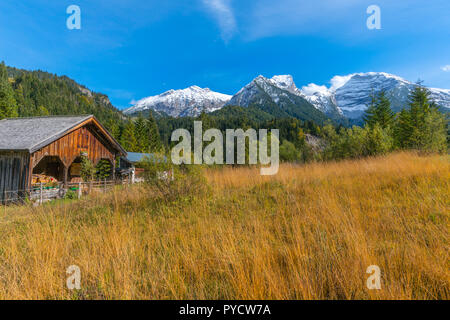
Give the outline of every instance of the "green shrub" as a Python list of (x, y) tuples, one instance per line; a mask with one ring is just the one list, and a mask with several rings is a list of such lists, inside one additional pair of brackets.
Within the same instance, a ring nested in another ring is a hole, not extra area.
[(78, 197), (77, 193), (73, 190), (71, 190), (69, 189), (66, 193), (64, 197), (64, 199), (66, 199), (73, 200), (78, 198)]
[(139, 165), (141, 167), (145, 170), (144, 177), (146, 183), (152, 188), (158, 191), (165, 200), (171, 201), (182, 198), (198, 196), (207, 190), (206, 184), (206, 180), (203, 174), (203, 170), (202, 166), (196, 165), (173, 165), (173, 164), (169, 157), (162, 154), (153, 154), (151, 158), (144, 159)]

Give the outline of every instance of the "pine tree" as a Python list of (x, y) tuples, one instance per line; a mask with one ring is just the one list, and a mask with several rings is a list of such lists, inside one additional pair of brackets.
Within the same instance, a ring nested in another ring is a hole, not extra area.
[(118, 140), (120, 140), (120, 128), (117, 122), (112, 119), (109, 119), (106, 124), (106, 127), (108, 130), (112, 135), (112, 136)]
[(82, 156), (81, 161), (81, 176), (84, 182), (88, 182), (94, 180), (96, 169), (90, 159), (86, 156)]
[(377, 107), (377, 119), (378, 119), (377, 123), (379, 124), (381, 128), (385, 129), (391, 126), (393, 122), (394, 118), (394, 114), (391, 108), (391, 104), (389, 99), (386, 96), (386, 95), (385, 91), (381, 91), (378, 96)]
[(146, 125), (146, 121), (140, 113), (135, 123), (135, 135), (137, 143), (137, 148), (139, 152), (146, 153), (149, 151), (148, 126)]
[(96, 167), (96, 175), (97, 179), (102, 180), (108, 179), (111, 175), (111, 165), (109, 161), (104, 159), (103, 159), (101, 160), (100, 160)]
[(444, 115), (439, 112), (437, 108), (432, 108), (425, 116), (423, 129), (422, 136), (421, 149), (427, 152), (438, 153), (446, 153), (448, 148), (447, 140), (448, 138), (447, 127), (448, 129), (448, 123)]
[(133, 122), (129, 121), (125, 126), (121, 139), (121, 143), (123, 147), (126, 151), (131, 152), (138, 152), (137, 147), (137, 143), (135, 135), (135, 126)]
[(394, 118), (394, 114), (391, 109), (391, 104), (389, 100), (386, 96), (385, 91), (381, 91), (376, 96), (372, 93), (371, 99), (371, 103), (365, 113), (364, 119), (367, 125), (372, 128), (377, 124), (384, 129), (389, 127), (392, 125)]
[(425, 119), (425, 115), (430, 112), (431, 108), (432, 108), (430, 104), (429, 97), (430, 94), (428, 90), (419, 83), (411, 93), (409, 98), (410, 102), (409, 104), (410, 106), (411, 120), (414, 127), (419, 128), (423, 125)]
[(37, 116), (49, 116), (50, 114), (48, 110), (43, 106), (39, 106), (38, 108), (38, 112)]
[(16, 117), (18, 116), (17, 109), (17, 105), (16, 101), (14, 97), (14, 91), (9, 81), (6, 67), (3, 61), (0, 65), (0, 119)]
[[(211, 128), (213, 128), (215, 127), (213, 121), (209, 115), (203, 110), (199, 116), (197, 120), (202, 122), (202, 127), (204, 132), (205, 131)], [(243, 123), (242, 128), (246, 128), (246, 127)], [(246, 122), (243, 118), (244, 122), (243, 120), (244, 124)]]
[(377, 98), (372, 88), (372, 91), (370, 97), (371, 100), (369, 105), (368, 105), (363, 117), (364, 122), (370, 127), (372, 127), (375, 125), (376, 121), (376, 106)]
[(159, 132), (158, 126), (151, 112), (147, 120), (147, 129), (149, 145), (148, 146), (149, 152), (161, 152), (162, 150), (162, 145)]
[(410, 101), (410, 115), (412, 127), (412, 130), (408, 147), (418, 149), (420, 149), (423, 144), (424, 137), (423, 137), (425, 122), (426, 115), (430, 113), (431, 109), (429, 98), (429, 91), (419, 83), (412, 92), (409, 97)]
[(422, 87), (419, 83), (410, 95), (409, 111), (404, 110), (398, 115), (394, 129), (394, 135), (397, 147), (408, 148), (426, 151), (427, 152), (446, 152), (447, 148), (447, 122), (444, 115), (440, 113), (435, 103), (430, 101), (429, 97), (430, 93), (426, 88)]
[(394, 136), (395, 146), (402, 149), (411, 147), (411, 138), (414, 128), (411, 119), (411, 114), (409, 110), (403, 109), (397, 116), (394, 127), (394, 132), (393, 130)]

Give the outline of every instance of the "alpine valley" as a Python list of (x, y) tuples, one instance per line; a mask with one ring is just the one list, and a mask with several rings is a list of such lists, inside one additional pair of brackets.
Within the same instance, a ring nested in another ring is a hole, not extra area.
[[(171, 90), (159, 95), (142, 99), (130, 108), (125, 110), (124, 113), (131, 116), (152, 111), (161, 116), (182, 117), (195, 117), (203, 112), (212, 113), (222, 109), (221, 112), (226, 112), (228, 107), (235, 106), (246, 108), (258, 109), (274, 118), (287, 117), (292, 117), (303, 120), (311, 120), (321, 123), (327, 119), (331, 119), (339, 123), (351, 122), (356, 123), (360, 122), (370, 100), (371, 92), (385, 91), (391, 102), (393, 111), (397, 112), (408, 106), (408, 99), (410, 92), (418, 85), (400, 77), (382, 72), (370, 72), (366, 73), (357, 73), (344, 76), (336, 76), (331, 79), (329, 87), (312, 83), (298, 89), (291, 75), (281, 75), (270, 78), (259, 76), (245, 86), (233, 96), (220, 93), (194, 86), (181, 90)], [(450, 112), (450, 89), (428, 88), (432, 99), (440, 108), (444, 112)]]

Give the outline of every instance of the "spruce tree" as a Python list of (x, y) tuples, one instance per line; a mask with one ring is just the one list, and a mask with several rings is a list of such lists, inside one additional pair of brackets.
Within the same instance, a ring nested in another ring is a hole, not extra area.
[(394, 129), (394, 135), (397, 147), (415, 149), (430, 152), (446, 152), (447, 148), (447, 122), (444, 115), (439, 112), (438, 108), (434, 102), (430, 101), (430, 92), (419, 83), (411, 93), (409, 99), (410, 110), (404, 110), (398, 115)]
[(411, 114), (409, 110), (404, 109), (398, 113), (395, 123), (393, 133), (394, 131), (394, 135), (395, 147), (403, 149), (411, 147), (411, 139), (414, 128), (411, 118)]
[(147, 131), (149, 144), (148, 146), (149, 152), (153, 153), (156, 152), (161, 152), (162, 150), (162, 145), (160, 136), (158, 126), (151, 112), (150, 111), (147, 121)]
[(135, 135), (135, 126), (133, 122), (129, 121), (125, 126), (121, 139), (121, 143), (123, 147), (126, 151), (131, 152), (138, 152), (137, 145), (137, 143)]
[(411, 120), (414, 127), (419, 128), (423, 125), (425, 119), (425, 115), (430, 112), (431, 108), (432, 108), (430, 104), (429, 97), (430, 94), (428, 90), (419, 83), (411, 93), (409, 97), (410, 103), (409, 102), (411, 116)]
[(448, 149), (448, 142), (447, 144), (448, 134), (447, 130), (448, 126), (448, 122), (444, 115), (439, 112), (437, 108), (432, 108), (425, 116), (423, 129), (422, 136), (422, 141), (420, 147), (423, 151), (435, 153), (446, 153)]
[(96, 169), (90, 159), (86, 156), (82, 156), (81, 160), (81, 176), (84, 182), (88, 182), (94, 180), (96, 171)]
[(412, 127), (412, 130), (408, 147), (418, 149), (420, 149), (423, 144), (423, 137), (425, 122), (426, 115), (430, 113), (431, 109), (429, 98), (429, 91), (419, 83), (412, 92), (409, 97), (410, 101), (410, 115)]
[(148, 127), (146, 124), (146, 120), (143, 117), (141, 113), (140, 113), (136, 121), (135, 122), (135, 135), (137, 143), (137, 148), (140, 152), (145, 153), (149, 151)]
[(371, 103), (365, 113), (364, 119), (367, 125), (372, 129), (377, 123), (383, 130), (391, 126), (393, 122), (394, 118), (394, 114), (391, 109), (391, 104), (389, 100), (386, 95), (385, 91), (380, 91), (376, 96), (372, 93), (371, 99)]
[(111, 175), (111, 165), (109, 161), (107, 160), (101, 159), (103, 160), (100, 160), (96, 167), (96, 175), (97, 179), (102, 181), (103, 180), (108, 179)]
[(394, 118), (394, 114), (391, 108), (391, 104), (389, 99), (387, 97), (385, 91), (381, 91), (378, 96), (377, 99), (377, 106), (376, 110), (377, 116), (377, 122), (380, 126), (381, 128), (385, 129), (391, 126), (393, 122)]
[(118, 140), (120, 140), (120, 129), (119, 125), (116, 120), (110, 119), (109, 119), (106, 124), (106, 127), (108, 130), (112, 135), (112, 136)]
[[(215, 127), (211, 118), (207, 113), (203, 110), (199, 116), (197, 120), (202, 122), (202, 127), (204, 132), (205, 131), (211, 128), (213, 128)], [(242, 125), (243, 128), (245, 128), (245, 125)], [(245, 122), (244, 120), (243, 122)]]
[(372, 127), (375, 125), (376, 121), (376, 103), (377, 101), (376, 96), (373, 90), (373, 88), (370, 97), (371, 100), (369, 105), (368, 105), (363, 117), (364, 122), (370, 127)]
[(17, 109), (17, 105), (16, 101), (14, 97), (14, 91), (9, 81), (7, 70), (5, 64), (2, 62), (0, 65), (0, 119), (16, 117), (18, 116)]

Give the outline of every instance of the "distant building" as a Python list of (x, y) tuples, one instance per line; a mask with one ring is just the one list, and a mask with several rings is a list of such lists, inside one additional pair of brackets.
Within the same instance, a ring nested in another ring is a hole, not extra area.
[[(131, 183), (144, 182), (144, 174), (145, 170), (139, 164), (145, 161), (159, 161), (155, 154), (151, 153), (143, 153), (127, 152), (127, 157), (120, 157), (120, 166), (117, 173), (121, 175), (123, 179), (128, 179)], [(164, 157), (164, 161), (167, 162), (167, 157)]]

